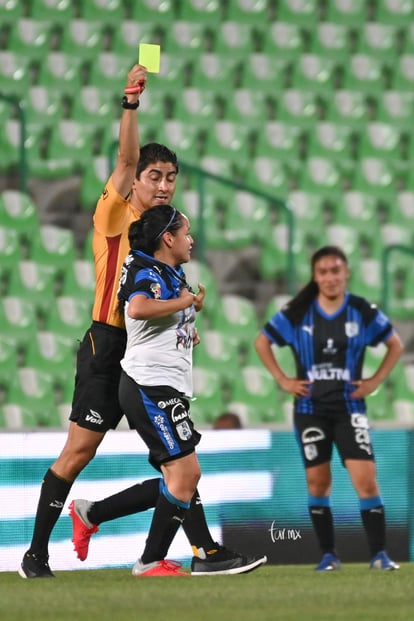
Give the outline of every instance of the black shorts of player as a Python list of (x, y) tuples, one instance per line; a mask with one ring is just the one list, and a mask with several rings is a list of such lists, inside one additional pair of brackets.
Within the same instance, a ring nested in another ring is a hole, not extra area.
[(100, 322), (93, 322), (91, 326), (87, 331), (80, 345), (77, 356), (75, 383), (71, 414), (69, 418), (83, 428), (98, 432), (105, 432), (116, 427), (123, 416), (123, 412), (119, 404), (118, 391), (121, 369), (120, 362), (124, 355), (126, 344), (126, 331)]
[(366, 414), (349, 414), (345, 412), (331, 412), (322, 414), (294, 414), (294, 422), (295, 432), (306, 468), (328, 462), (332, 459), (333, 445), (335, 444), (343, 464), (348, 459), (374, 461), (374, 455), (370, 435), (368, 419)]
[(181, 393), (169, 386), (143, 386), (138, 384), (124, 372), (122, 372), (119, 389), (119, 398), (128, 420), (130, 427), (136, 430), (149, 449), (149, 461), (158, 471), (162, 464), (192, 453), (202, 437), (195, 429), (189, 413), (189, 401)]

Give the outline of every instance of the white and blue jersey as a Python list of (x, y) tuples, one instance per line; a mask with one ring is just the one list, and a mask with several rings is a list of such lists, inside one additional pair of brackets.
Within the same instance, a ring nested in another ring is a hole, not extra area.
[(332, 315), (328, 315), (321, 309), (316, 300), (312, 303), (298, 323), (293, 322), (287, 305), (270, 319), (263, 330), (269, 340), (279, 346), (288, 346), (293, 350), (296, 366), (297, 378), (313, 381), (309, 397), (295, 399), (295, 412), (305, 414), (320, 413), (334, 410), (351, 413), (366, 413), (366, 405), (364, 399), (351, 399), (348, 395), (357, 389), (349, 382), (361, 379), (365, 348), (369, 346), (375, 346), (387, 340), (394, 332), (388, 318), (376, 307), (363, 298), (347, 293), (343, 305)]
[(142, 320), (129, 318), (127, 310), (130, 300), (138, 294), (159, 300), (166, 300), (179, 297), (183, 287), (189, 288), (185, 280), (184, 272), (181, 268), (175, 269), (139, 251), (132, 251), (125, 261), (120, 280), (118, 298), (125, 303), (124, 311), (127, 334), (127, 344), (124, 357), (121, 361), (122, 369), (140, 386), (168, 385), (187, 397), (192, 397), (192, 353), (195, 324), (195, 308), (192, 306), (166, 317)]

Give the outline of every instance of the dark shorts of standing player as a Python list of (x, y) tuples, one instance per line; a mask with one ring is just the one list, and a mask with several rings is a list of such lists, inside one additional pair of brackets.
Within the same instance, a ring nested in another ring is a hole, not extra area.
[(167, 462), (192, 453), (201, 439), (201, 434), (195, 430), (189, 411), (189, 401), (178, 391), (168, 386), (140, 386), (124, 372), (122, 372), (119, 389), (119, 398), (124, 407), (130, 427), (137, 431), (149, 449), (149, 460), (152, 465), (159, 470), (159, 466)]
[(70, 420), (77, 423), (81, 427), (98, 432), (105, 432), (111, 429), (115, 429), (123, 416), (123, 412), (119, 403), (118, 392), (121, 370), (120, 361), (123, 357), (126, 345), (126, 331), (122, 329), (94, 321), (85, 334), (78, 351), (77, 356), (75, 384)]
[(325, 414), (294, 414), (294, 424), (296, 437), (300, 447), (305, 466), (308, 468), (331, 461), (334, 446), (335, 444), (343, 464), (348, 459), (374, 461), (374, 456), (370, 434), (369, 423), (366, 414), (349, 414), (345, 412), (330, 412)]

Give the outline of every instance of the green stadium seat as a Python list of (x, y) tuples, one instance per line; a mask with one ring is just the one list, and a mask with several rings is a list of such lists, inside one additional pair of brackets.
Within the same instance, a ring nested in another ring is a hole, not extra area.
[(153, 21), (163, 25), (172, 25), (176, 18), (176, 13), (173, 0), (163, 0), (161, 3), (153, 0), (140, 0), (140, 2), (134, 2), (128, 3), (128, 10), (127, 14), (128, 18), (140, 23), (148, 21)]
[(53, 267), (59, 271), (65, 271), (72, 263), (76, 256), (76, 250), (73, 230), (51, 225), (41, 225), (39, 234), (34, 236), (30, 247), (29, 258), (33, 260)]
[(191, 259), (184, 267), (187, 281), (194, 290), (198, 292), (198, 286), (200, 283), (206, 287), (206, 296), (204, 304), (203, 315), (206, 314), (208, 318), (213, 312), (219, 298), (219, 293), (216, 278), (212, 270), (207, 264), (195, 259)]
[(312, 27), (318, 22), (318, 5), (317, 0), (286, 0), (283, 2), (278, 3), (277, 14), (276, 16), (278, 21), (290, 23), (305, 27), (307, 28)]
[(30, 4), (30, 18), (38, 20), (48, 20), (52, 22), (61, 24), (73, 19), (75, 15), (75, 8), (74, 3), (70, 0), (35, 0), (37, 1)]
[(401, 27), (405, 27), (412, 17), (414, 10), (414, 4), (412, 0), (378, 0), (376, 3), (376, 21), (386, 24), (390, 24)]
[(73, 340), (65, 336), (49, 331), (39, 331), (34, 339), (28, 345), (25, 358), (25, 365), (47, 373), (51, 375), (55, 384), (63, 387), (74, 372), (75, 366), (75, 353)]
[(14, 382), (12, 382), (8, 395), (8, 403), (22, 407), (27, 411), (28, 409), (33, 410), (35, 426), (54, 427), (60, 427), (60, 417), (58, 416), (53, 383), (53, 377), (49, 374), (30, 367), (23, 367), (19, 369)]
[(124, 20), (125, 14), (124, 4), (122, 0), (82, 0), (80, 4), (80, 17), (86, 20), (94, 20), (98, 14), (100, 19), (116, 26)]
[(332, 23), (330, 22), (320, 22), (312, 33), (310, 48), (310, 52), (316, 55), (329, 57), (329, 58), (342, 63), (346, 62), (350, 54), (351, 49), (350, 32), (347, 26), (339, 22)]
[(203, 149), (206, 154), (222, 158), (229, 158), (236, 161), (240, 159), (240, 153), (249, 153), (249, 141), (251, 128), (230, 120), (219, 120), (211, 122), (207, 127), (204, 123), (205, 132), (205, 139)]
[(373, 55), (382, 61), (386, 65), (393, 66), (398, 56), (398, 32), (396, 26), (386, 23), (367, 22), (359, 27), (359, 35), (358, 39), (357, 52), (363, 54)]
[(405, 129), (413, 117), (414, 105), (414, 95), (410, 92), (403, 92), (392, 90), (386, 90), (377, 100), (377, 120), (381, 122), (390, 124), (397, 128)]
[(369, 6), (365, 0), (331, 0), (325, 4), (325, 12), (324, 17), (328, 22), (341, 24), (352, 27), (359, 24), (363, 24), (368, 19), (369, 15), (368, 11)]
[(269, 16), (267, 4), (268, 4), (266, 0), (234, 0), (226, 4), (225, 10), (225, 19), (241, 23), (267, 25), (269, 20)]
[(395, 198), (396, 188), (394, 172), (389, 162), (379, 157), (364, 157), (360, 159), (359, 164), (356, 168), (353, 180), (353, 188), (358, 191), (370, 193), (374, 196), (383, 198), (387, 197), (391, 199)]
[(268, 203), (268, 201), (249, 192), (239, 190), (234, 192), (234, 198), (229, 205), (225, 219), (225, 227), (230, 230), (238, 224), (238, 228), (249, 232), (249, 238), (254, 242), (259, 243), (266, 238), (272, 225), (272, 219), (271, 208)]
[(329, 121), (320, 121), (315, 124), (314, 128), (308, 131), (307, 153), (313, 157), (319, 157), (331, 159), (341, 172), (347, 173), (353, 166), (353, 159), (352, 144), (353, 132), (351, 127), (344, 123), (337, 123)]
[(207, 423), (211, 424), (218, 414), (225, 410), (222, 385), (220, 374), (216, 371), (210, 368), (193, 366), (193, 391), (194, 397), (190, 404), (190, 412), (196, 426), (200, 423)]
[(326, 100), (326, 112), (325, 119), (330, 122), (346, 124), (355, 129), (364, 128), (369, 119), (367, 103), (367, 95), (363, 92), (344, 89), (338, 89), (332, 93), (332, 96)]
[(193, 87), (216, 91), (227, 91), (233, 86), (238, 86), (238, 65), (240, 65), (240, 56), (223, 56), (219, 54), (209, 52), (198, 55), (196, 59), (191, 65), (191, 81), (189, 85)]
[(402, 51), (407, 54), (414, 54), (414, 30), (413, 23), (411, 22), (405, 24), (401, 30), (403, 40)]
[(181, 120), (169, 119), (164, 122), (162, 127), (158, 133), (158, 142), (166, 144), (173, 150), (177, 152), (181, 160), (188, 162), (193, 162), (197, 160), (201, 153), (202, 147), (202, 133), (203, 125), (199, 126), (199, 124), (194, 121), (190, 123)]
[[(111, 98), (105, 89), (94, 86), (83, 86), (73, 99), (70, 111), (70, 119), (81, 124), (81, 128), (86, 123), (98, 128), (103, 128), (113, 121), (114, 115), (114, 109), (115, 97)], [(119, 107), (120, 96), (116, 100), (117, 107)], [(89, 129), (88, 133), (94, 130)]]
[(32, 133), (32, 126), (36, 128), (40, 125), (49, 130), (59, 121), (63, 118), (65, 111), (65, 102), (61, 92), (52, 87), (38, 86), (31, 86), (26, 96), (25, 109), (28, 134)]
[(324, 226), (324, 207), (325, 199), (323, 195), (316, 193), (311, 193), (300, 190), (296, 190), (289, 193), (288, 200), (289, 206), (295, 217), (295, 226), (302, 232), (316, 229), (321, 230)]
[(96, 204), (109, 176), (108, 155), (100, 155), (93, 158), (89, 165), (84, 171), (81, 178), (79, 193), (81, 209), (87, 211), (94, 211)]
[(355, 267), (351, 266), (350, 285), (350, 289), (356, 294), (367, 298), (372, 303), (380, 304), (381, 298), (382, 286), (381, 269), (381, 265), (379, 260), (375, 258), (362, 258), (358, 264)]
[(76, 296), (58, 296), (50, 306), (49, 311), (45, 319), (45, 330), (54, 332), (61, 335), (70, 337), (74, 341), (80, 340), (91, 322), (91, 305), (90, 300), (80, 298)]
[(37, 234), (40, 226), (40, 221), (38, 208), (32, 197), (25, 193), (19, 190), (3, 190), (0, 194), (0, 225), (12, 228), (16, 231), (20, 238), (25, 241), (31, 239), (33, 235)]
[(25, 54), (30, 56), (32, 60), (43, 61), (51, 50), (52, 31), (55, 26), (52, 22), (35, 19), (25, 18), (20, 18), (14, 22), (10, 30), (8, 41), (8, 49), (21, 55)]
[[(263, 314), (263, 325), (268, 321), (278, 312), (282, 310), (285, 305), (289, 302), (292, 296), (285, 294), (276, 294), (271, 297), (267, 302)], [(248, 359), (251, 364), (257, 364), (260, 360), (255, 349), (252, 347), (252, 353), (251, 358)]]
[(258, 332), (258, 320), (254, 303), (249, 299), (241, 295), (229, 294), (225, 294), (221, 296), (220, 302), (216, 306), (215, 311), (211, 319), (211, 323), (212, 329), (225, 332), (236, 341), (239, 343), (240, 347), (247, 346), (256, 336)]
[[(1, 293), (8, 289), (7, 288), (10, 276), (17, 262), (23, 258), (22, 256), (19, 239), (16, 231), (11, 228), (2, 226), (0, 225), (0, 273)], [(1, 215), (0, 217), (0, 224), (1, 222)]]
[[(157, 89), (160, 85), (164, 88), (170, 87), (174, 89), (174, 92), (180, 92), (185, 88), (191, 86), (199, 86), (191, 83), (191, 76), (193, 65), (191, 55), (176, 52), (175, 54), (162, 53), (161, 57), (160, 70), (159, 74), (151, 74), (149, 77), (149, 88)], [(200, 88), (203, 88), (204, 85), (201, 79)], [(200, 75), (203, 76), (202, 67), (200, 69)], [(198, 56), (195, 66), (198, 67)]]
[(37, 313), (41, 315), (46, 312), (50, 304), (50, 300), (54, 298), (57, 290), (56, 273), (54, 266), (39, 263), (35, 261), (19, 261), (10, 276), (8, 287), (8, 295), (27, 298), (35, 305)]
[(35, 337), (38, 327), (35, 305), (31, 302), (30, 298), (11, 296), (4, 296), (0, 301), (0, 334), (4, 335), (13, 340), (19, 353), (24, 352), (29, 342)]
[[(142, 19), (128, 19), (122, 21), (117, 28), (112, 29), (110, 47), (106, 51), (111, 51), (118, 55), (131, 57), (131, 67), (134, 58), (138, 59), (138, 46), (142, 43), (161, 44), (159, 30), (160, 28), (159, 23), (156, 19), (147, 21)], [(167, 50), (162, 47), (163, 52)], [(128, 72), (128, 67), (124, 70)], [(142, 5), (141, 1), (138, 5)]]
[(258, 128), (257, 140), (255, 144), (255, 151), (257, 155), (268, 157), (275, 157), (286, 162), (287, 166), (294, 169), (298, 168), (301, 154), (300, 150), (301, 138), (302, 135), (299, 127), (293, 124), (277, 121), (262, 122), (260, 129)]
[(94, 232), (93, 228), (91, 228), (86, 235), (83, 244), (82, 254), (81, 258), (89, 261), (93, 261), (94, 259), (93, 255), (92, 240)]
[[(275, 101), (271, 93), (263, 93), (246, 87), (236, 89), (231, 93), (226, 93), (223, 109), (223, 118), (239, 123), (240, 125), (249, 124), (254, 130), (261, 125), (264, 121), (274, 117), (274, 113)], [(213, 109), (211, 114), (215, 114)]]
[(402, 153), (401, 134), (398, 128), (389, 123), (371, 122), (366, 125), (365, 129), (359, 131), (359, 155), (364, 158), (375, 157), (383, 158), (387, 159), (391, 162), (402, 158)]
[[(192, 87), (188, 87), (183, 90), (181, 98), (175, 98), (173, 111), (174, 117), (183, 121), (193, 117), (196, 122), (204, 121), (211, 122), (211, 118), (218, 116), (219, 94), (213, 91), (206, 91), (200, 88)], [(158, 97), (154, 97), (161, 106), (163, 101)], [(160, 111), (161, 119), (163, 115), (162, 108)], [(142, 109), (147, 113), (147, 108), (142, 107)]]
[(304, 89), (292, 89), (288, 88), (279, 93), (277, 97), (277, 118), (281, 121), (295, 124), (303, 128), (313, 127), (314, 123), (319, 119), (318, 100), (315, 92)]
[(414, 78), (414, 54), (403, 54), (397, 59), (393, 68), (392, 87), (393, 90), (410, 92), (411, 93), (413, 92)]
[(236, 403), (244, 403), (250, 406), (249, 423), (266, 423), (285, 422), (284, 408), (280, 408), (281, 397), (281, 393), (275, 381), (266, 369), (260, 366), (245, 366), (242, 370), (239, 381), (234, 384), (231, 396), (231, 404)]
[(333, 59), (328, 56), (321, 54), (305, 53), (300, 56), (294, 64), (289, 87), (296, 89), (313, 91), (319, 94), (330, 94), (336, 86), (334, 79), (335, 64)]
[(223, 55), (240, 54), (248, 56), (256, 51), (253, 27), (251, 23), (242, 23), (238, 21), (224, 21), (215, 29), (214, 36), (214, 52)]
[(69, 55), (73, 54), (84, 59), (92, 59), (106, 50), (105, 43), (110, 34), (108, 30), (110, 26), (105, 22), (98, 19), (99, 12), (94, 19), (73, 19), (69, 20), (65, 23), (63, 28), (59, 46), (59, 51)]
[(272, 55), (277, 58), (291, 61), (295, 61), (305, 51), (303, 31), (300, 26), (296, 24), (278, 21), (274, 21), (266, 25), (261, 32), (262, 42), (262, 52)]
[(8, 24), (13, 23), (17, 20), (22, 17), (24, 8), (21, 0), (3, 0), (0, 4), (0, 23), (4, 24)]
[(49, 88), (53, 86), (53, 88), (71, 96), (79, 92), (86, 79), (86, 68), (85, 59), (72, 53), (67, 53), (59, 51), (51, 51), (40, 65), (35, 85), (42, 86)]
[(391, 397), (388, 393), (387, 386), (383, 383), (377, 390), (366, 397), (366, 402), (369, 419), (375, 422), (386, 421), (394, 421), (395, 419), (394, 410)]
[[(178, 20), (173, 22), (168, 28), (166, 39), (164, 46), (166, 51), (171, 54), (179, 53), (189, 54), (195, 59), (201, 54), (212, 51), (212, 40), (213, 36), (219, 36), (217, 32), (212, 33), (205, 24), (189, 21)], [(215, 51), (221, 52), (221, 49), (215, 49)], [(161, 49), (163, 47), (161, 41)]]
[(396, 203), (392, 203), (392, 210), (391, 215), (392, 221), (399, 223), (409, 228), (413, 228), (414, 218), (414, 191), (401, 191), (397, 193)]
[(4, 130), (0, 138), (0, 171), (7, 172), (13, 168), (17, 168), (20, 163), (21, 126), (20, 121), (13, 119), (8, 119), (4, 125)]
[(177, 17), (182, 20), (189, 21), (217, 26), (221, 23), (222, 19), (221, 3), (217, 0), (188, 0), (185, 2), (180, 2), (179, 9)]
[(0, 89), (3, 94), (11, 95), (20, 99), (26, 96), (28, 90), (31, 84), (30, 67), (32, 60), (30, 57), (7, 50), (0, 50)]
[(95, 289), (95, 269), (93, 261), (82, 259), (75, 259), (69, 266), (65, 274), (64, 273), (61, 289), (61, 294), (72, 296), (80, 295), (92, 303), (94, 299)]
[(341, 86), (343, 89), (353, 91), (360, 91), (368, 94), (372, 96), (381, 95), (385, 87), (385, 82), (382, 62), (373, 54), (363, 54), (355, 53), (350, 56), (345, 65), (342, 65), (343, 69), (343, 78)]
[(4, 423), (3, 427), (9, 430), (36, 429), (38, 425), (37, 417), (32, 407), (19, 404), (7, 403), (2, 406), (2, 416), (4, 419)]
[[(261, 245), (258, 266), (261, 277), (266, 280), (272, 280), (278, 278), (284, 278), (286, 273), (288, 257), (287, 251), (289, 246), (288, 233), (288, 228), (286, 224), (281, 223), (272, 227), (263, 241)], [(296, 226), (294, 234), (294, 239), (293, 250), (295, 261), (295, 265), (300, 265), (301, 253), (305, 246), (305, 234)], [(317, 230), (318, 240), (321, 240), (322, 231)]]
[(250, 88), (254, 90), (273, 94), (282, 92), (287, 86), (290, 72), (290, 61), (283, 58), (275, 58), (265, 53), (255, 53), (243, 59), (241, 74), (239, 82), (236, 86), (243, 88)]
[(251, 161), (252, 167), (247, 171), (246, 182), (250, 188), (272, 194), (277, 198), (285, 199), (289, 191), (289, 182), (287, 173), (284, 164), (282, 160), (277, 160), (270, 157), (260, 156), (255, 158)]
[(47, 159), (55, 164), (56, 168), (66, 170), (68, 167), (74, 173), (80, 173), (89, 165), (92, 158), (95, 154), (95, 139), (97, 135), (102, 129), (98, 124), (89, 122), (81, 122), (70, 119), (63, 119), (54, 125), (48, 142), (47, 151)]
[(197, 367), (209, 368), (220, 374), (223, 384), (231, 385), (240, 373), (240, 354), (238, 350), (238, 345), (233, 338), (224, 332), (216, 330), (207, 330), (202, 331), (201, 343), (194, 348), (194, 365)]
[(0, 336), (0, 392), (4, 393), (17, 372), (18, 365), (19, 361), (14, 340), (7, 337), (7, 334), (2, 333)]
[(373, 229), (372, 228), (378, 220), (377, 218), (378, 202), (376, 198), (369, 193), (360, 192), (355, 190), (344, 191), (342, 202), (340, 200), (336, 214), (336, 219), (340, 221), (346, 220), (354, 226), (355, 226), (358, 232), (370, 233)]
[(341, 174), (338, 167), (330, 158), (310, 155), (304, 163), (302, 174), (299, 180), (299, 189), (325, 195), (336, 195), (337, 192), (342, 189), (342, 181)]

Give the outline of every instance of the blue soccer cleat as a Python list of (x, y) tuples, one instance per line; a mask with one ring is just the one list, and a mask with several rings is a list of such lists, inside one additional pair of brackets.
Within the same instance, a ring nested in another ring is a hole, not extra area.
[(379, 551), (373, 558), (370, 563), (370, 569), (389, 570), (397, 570), (401, 567), (390, 559), (385, 551)]
[(339, 570), (341, 566), (340, 560), (337, 556), (332, 553), (325, 553), (322, 558), (319, 564), (315, 569), (315, 571), (328, 571)]

